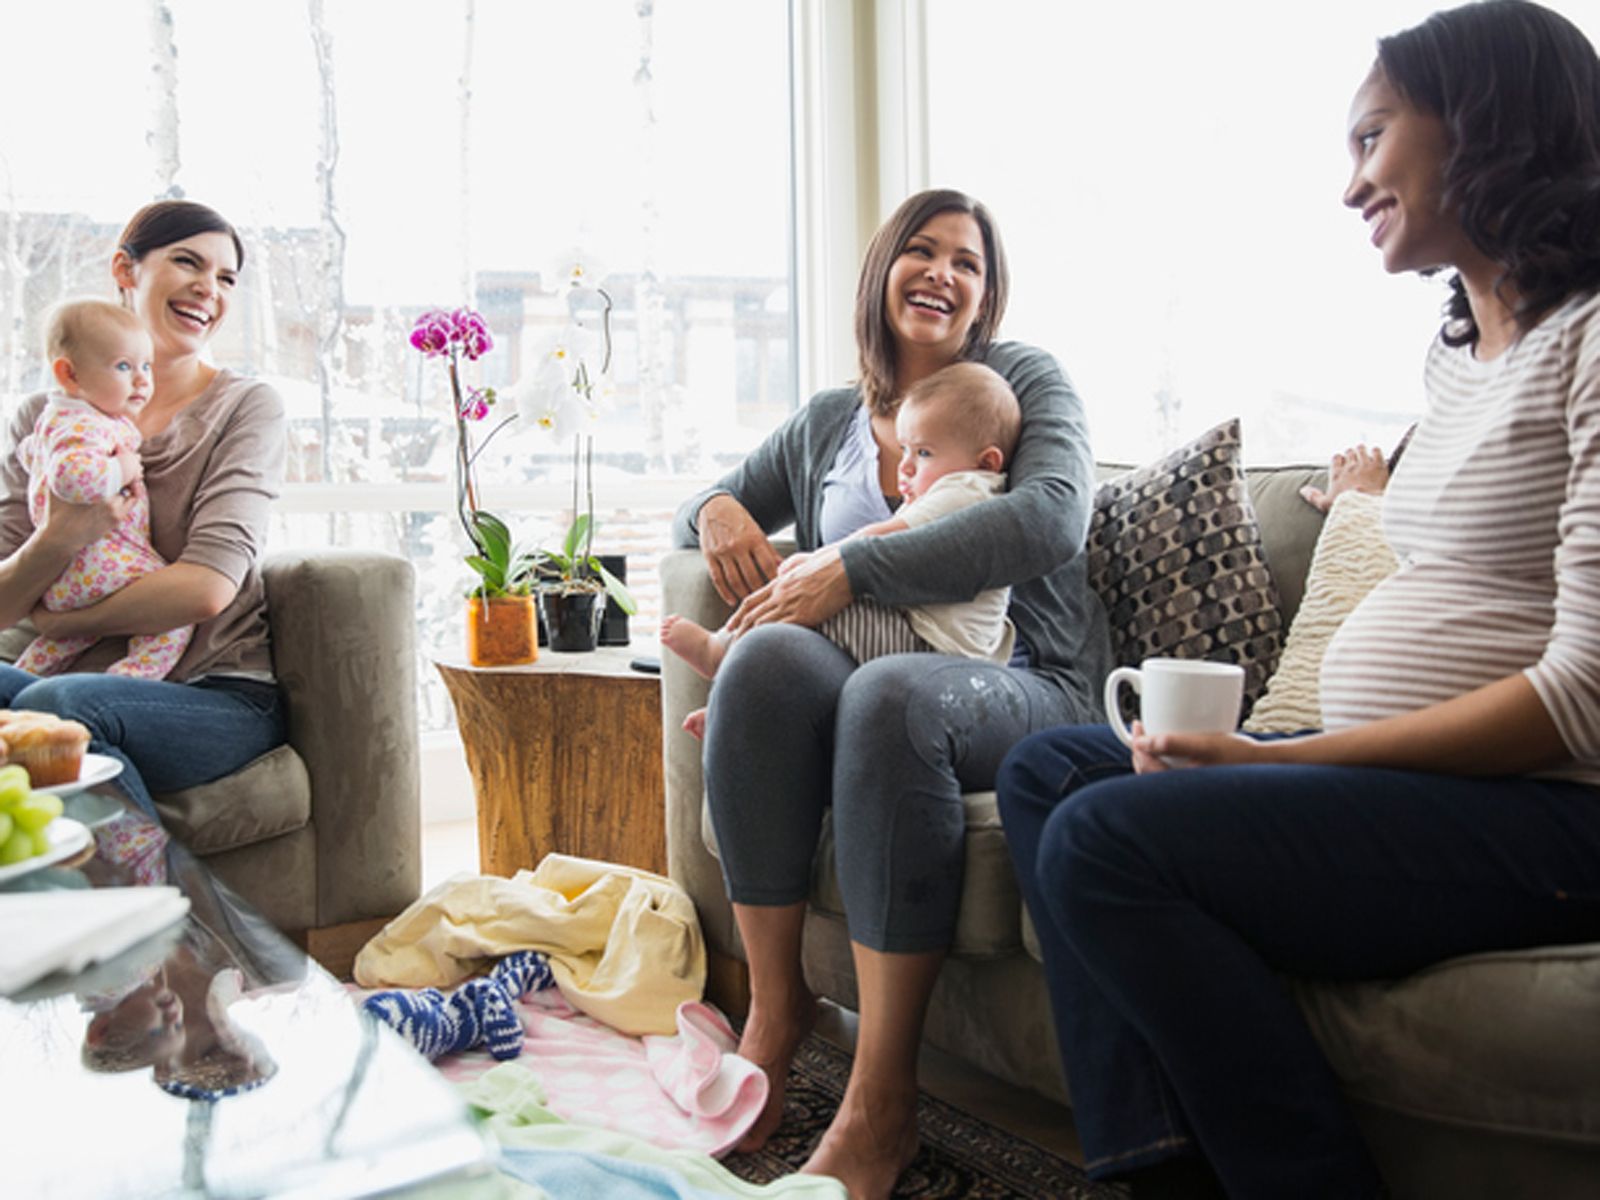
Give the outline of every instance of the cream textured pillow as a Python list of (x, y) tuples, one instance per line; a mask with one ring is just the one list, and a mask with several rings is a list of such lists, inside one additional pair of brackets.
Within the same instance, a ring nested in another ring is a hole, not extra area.
[(1337, 497), (1321, 531), (1308, 573), (1304, 598), (1293, 622), (1277, 668), (1243, 728), (1256, 733), (1289, 732), (1322, 727), (1319, 691), (1320, 669), (1327, 645), (1345, 618), (1375, 585), (1392, 573), (1398, 564), (1381, 530), (1382, 496), (1348, 491)]

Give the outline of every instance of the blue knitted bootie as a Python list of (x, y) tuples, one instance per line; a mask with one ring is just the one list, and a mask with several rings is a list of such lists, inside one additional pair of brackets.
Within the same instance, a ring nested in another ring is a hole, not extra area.
[(513, 1000), (533, 991), (542, 990), (554, 984), (554, 978), (546, 953), (530, 950), (522, 950), (503, 956), (491, 971), (489, 977), (503, 985)]
[(523, 1032), (514, 1001), (529, 991), (549, 987), (554, 981), (545, 955), (535, 951), (519, 951), (501, 958), (488, 976), (471, 979), (447, 997), (434, 988), (411, 991), (398, 990), (375, 993), (365, 1000), (362, 1007), (390, 1026), (430, 1059), (484, 1045), (496, 1060), (515, 1058), (521, 1051)]

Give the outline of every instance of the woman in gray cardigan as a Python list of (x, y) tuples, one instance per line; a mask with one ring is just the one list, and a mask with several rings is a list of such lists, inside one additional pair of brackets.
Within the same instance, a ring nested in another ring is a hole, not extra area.
[[(822, 817), (830, 804), (860, 997), (860, 1035), (851, 1079), (838, 1113), (805, 1169), (845, 1180), (852, 1196), (886, 1196), (915, 1150), (915, 1064), (925, 1006), (954, 930), (963, 867), (963, 792), (988, 788), (1006, 751), (1027, 732), (1100, 715), (1096, 698), (1108, 661), (1104, 613), (1086, 584), (1083, 550), (1093, 495), (1092, 458), (1080, 402), (1051, 355), (1025, 346), (992, 342), (1006, 303), (1008, 269), (988, 211), (959, 192), (937, 190), (908, 198), (874, 236), (861, 271), (856, 313), (861, 382), (816, 395), (720, 483), (681, 506), (674, 526), (677, 545), (700, 547), (741, 631), (715, 681), (703, 752), (707, 793), (726, 882), (750, 966), (751, 1005), (739, 1052), (764, 1067), (771, 1082), (770, 1101), (742, 1148), (763, 1144), (780, 1121), (787, 1068), (816, 1011), (801, 970), (801, 930)], [(843, 535), (893, 512), (900, 452), (893, 426), (898, 399), (916, 381), (959, 359), (981, 360), (1004, 376), (1018, 397), (1024, 420), (1006, 494), (912, 531), (836, 544)], [(812, 627), (860, 597), (892, 606), (960, 601), (1008, 585), (1019, 650), (1010, 666), (928, 654), (888, 656), (859, 666)], [(792, 524), (799, 547), (819, 553), (781, 578), (768, 535)]]

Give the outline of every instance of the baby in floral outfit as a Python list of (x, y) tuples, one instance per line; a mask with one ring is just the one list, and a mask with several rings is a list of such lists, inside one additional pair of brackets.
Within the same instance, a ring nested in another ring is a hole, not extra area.
[[(79, 551), (41, 599), (47, 609), (58, 612), (84, 608), (166, 564), (151, 546), (149, 505), (141, 481), (140, 433), (129, 418), (147, 404), (152, 388), (152, 339), (140, 320), (129, 310), (102, 298), (62, 302), (50, 315), (46, 352), (56, 385), (30, 434), (17, 448), (18, 459), (29, 472), (29, 512), (36, 525), (42, 522), (50, 493), (70, 503), (92, 504), (121, 491), (133, 498), (127, 516), (109, 534)], [(152, 679), (162, 679), (174, 667), (192, 638), (192, 625), (158, 634), (131, 636), (128, 655), (106, 668), (109, 673)], [(88, 637), (54, 639), (41, 636), (30, 643), (15, 665), (39, 676), (62, 672), (97, 639)]]

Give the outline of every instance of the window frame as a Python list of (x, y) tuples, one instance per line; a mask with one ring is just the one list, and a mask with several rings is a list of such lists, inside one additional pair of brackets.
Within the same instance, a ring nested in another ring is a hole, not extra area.
[(926, 0), (791, 0), (792, 165), (795, 253), (792, 269), (798, 319), (795, 359), (800, 368), (797, 396), (800, 403), (821, 389), (855, 378), (858, 368), (854, 329), (854, 296), (861, 262), (873, 232), (904, 198), (928, 186)]

